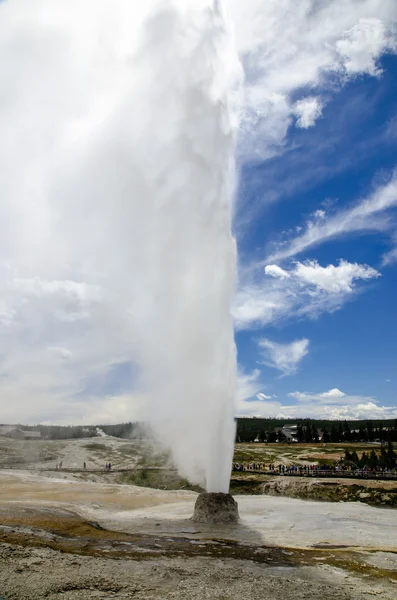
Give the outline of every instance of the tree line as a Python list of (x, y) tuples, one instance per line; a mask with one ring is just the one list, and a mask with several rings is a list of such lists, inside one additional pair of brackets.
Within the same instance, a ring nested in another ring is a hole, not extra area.
[[(301, 443), (316, 443), (320, 441), (327, 443), (360, 442), (387, 441), (397, 442), (397, 419), (390, 420), (344, 421), (332, 421), (305, 419), (297, 419), (292, 423), (297, 426), (297, 441)], [(243, 442), (247, 443), (256, 441), (271, 443), (288, 441), (282, 431), (282, 427), (286, 424), (285, 420), (252, 418), (237, 418), (236, 442)]]
[[(290, 423), (297, 425), (297, 441), (301, 443), (316, 443), (320, 441), (327, 443), (387, 441), (397, 442), (397, 419), (389, 420), (343, 421), (318, 420), (310, 419), (297, 419)], [(54, 440), (61, 439), (76, 439), (98, 436), (98, 429), (108, 435), (125, 439), (143, 439), (149, 437), (148, 426), (142, 423), (129, 422), (111, 425), (72, 425), (68, 426), (50, 425), (38, 425), (30, 426), (18, 425), (21, 429), (41, 431), (42, 439)], [(282, 431), (282, 427), (287, 424), (285, 420), (268, 418), (236, 418), (236, 442), (252, 442), (257, 441), (270, 443), (287, 441)]]
[(382, 469), (391, 470), (397, 468), (397, 456), (392, 443), (390, 440), (387, 444), (382, 444), (379, 455), (373, 448), (369, 453), (365, 452), (359, 457), (356, 451), (350, 452), (347, 448), (345, 452), (344, 462), (350, 464), (354, 468), (368, 468), (372, 470)]

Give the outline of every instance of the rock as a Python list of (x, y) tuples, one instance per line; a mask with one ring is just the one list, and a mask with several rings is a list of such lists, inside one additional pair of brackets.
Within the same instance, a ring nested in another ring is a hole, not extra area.
[(371, 494), (370, 493), (362, 492), (359, 494), (359, 498), (361, 499), (365, 499), (371, 496)]
[(212, 524), (230, 524), (238, 522), (238, 504), (230, 494), (220, 493), (202, 493), (197, 498), (193, 515), (192, 520), (196, 522)]

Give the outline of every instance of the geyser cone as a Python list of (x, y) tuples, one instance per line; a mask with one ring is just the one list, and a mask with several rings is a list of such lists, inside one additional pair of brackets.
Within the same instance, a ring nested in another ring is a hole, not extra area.
[(238, 504), (230, 494), (222, 493), (202, 493), (197, 498), (193, 515), (192, 520), (197, 522), (211, 524), (228, 524), (237, 523), (239, 518), (238, 511)]

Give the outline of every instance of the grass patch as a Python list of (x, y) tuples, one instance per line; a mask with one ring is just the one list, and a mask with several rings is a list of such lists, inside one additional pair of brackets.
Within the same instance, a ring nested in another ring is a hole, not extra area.
[(270, 444), (262, 443), (237, 443), (235, 446), (234, 456), (233, 461), (243, 463), (256, 462), (268, 464), (271, 463), (299, 464), (303, 461), (307, 462), (332, 465), (337, 463), (340, 458), (344, 456), (345, 449), (349, 449), (350, 453), (355, 450), (359, 455), (364, 451), (368, 453), (372, 449), (378, 449), (381, 444), (363, 443), (349, 443), (329, 444), (323, 445), (321, 442), (317, 444), (312, 443), (304, 444), (293, 443), (289, 444), (279, 443)]

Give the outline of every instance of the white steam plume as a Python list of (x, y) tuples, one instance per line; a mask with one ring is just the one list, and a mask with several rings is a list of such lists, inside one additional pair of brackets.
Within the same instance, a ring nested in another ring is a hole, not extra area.
[[(233, 194), (235, 133), (238, 125), (240, 69), (224, 9), (218, 0), (147, 0), (143, 3), (126, 0), (15, 0), (0, 4), (0, 125), (1, 197), (0, 218), (8, 221), (10, 234), (0, 240), (1, 257), (7, 259), (6, 298), (30, 297), (14, 309), (3, 308), (9, 330), (19, 317), (14, 335), (27, 340), (24, 362), (31, 351), (37, 357), (48, 348), (65, 348), (63, 369), (75, 369), (76, 380), (118, 361), (134, 361), (140, 373), (135, 390), (162, 441), (170, 446), (180, 473), (211, 491), (228, 491), (234, 436), (234, 407), (236, 363), (230, 305), (235, 283), (235, 246), (230, 227), (231, 198)], [(63, 392), (68, 401), (77, 402), (75, 389)]]

